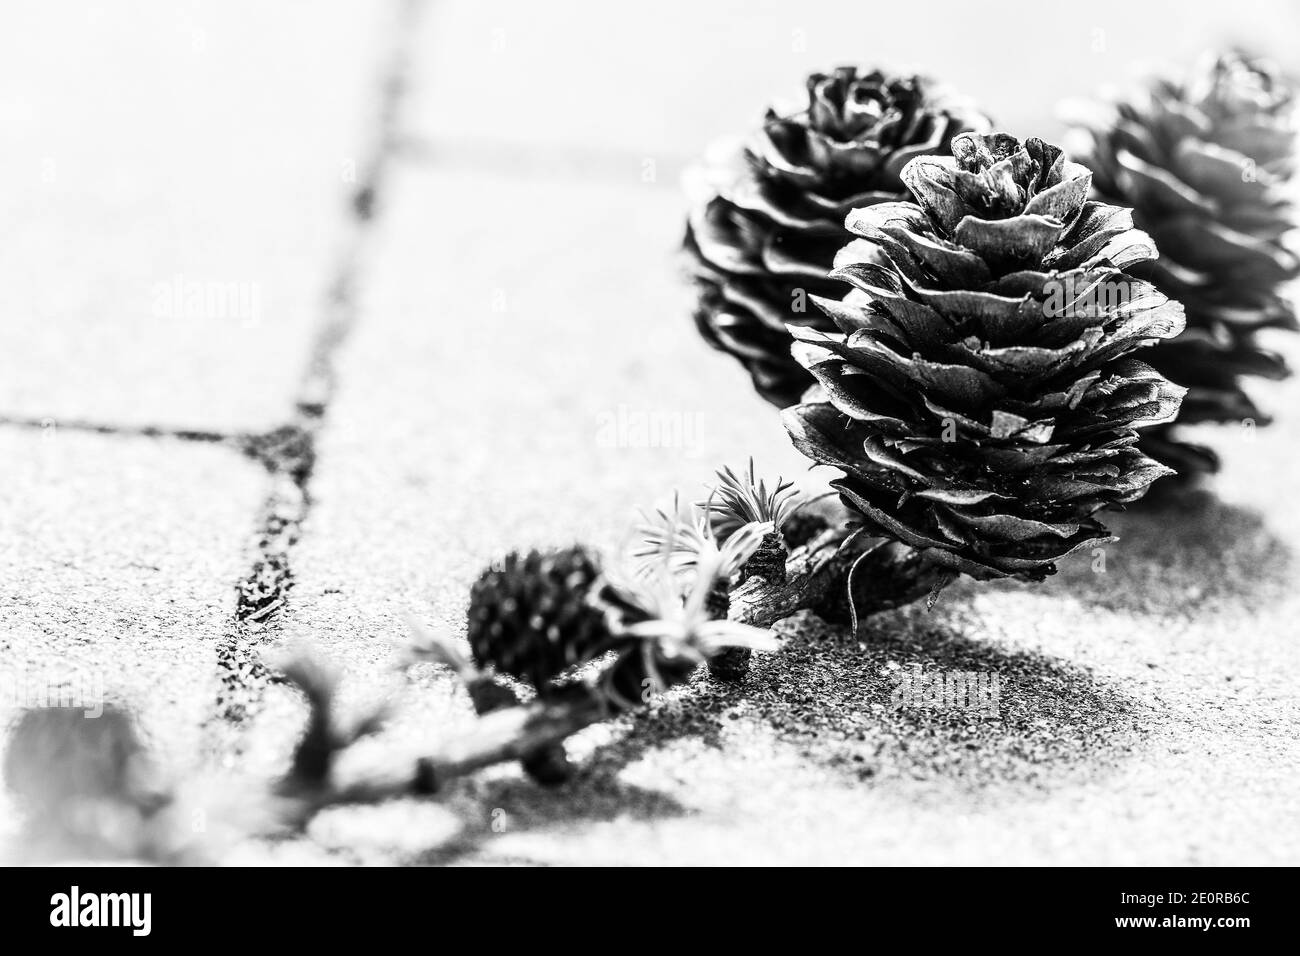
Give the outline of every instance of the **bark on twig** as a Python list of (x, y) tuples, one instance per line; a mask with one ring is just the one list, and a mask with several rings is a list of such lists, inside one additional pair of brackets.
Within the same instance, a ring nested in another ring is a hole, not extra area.
[(784, 580), (770, 581), (766, 578), (752, 577), (732, 592), (732, 619), (758, 627), (768, 627), (801, 610), (823, 610), (832, 604), (847, 580), (848, 573), (859, 552), (853, 549), (835, 548), (839, 542), (831, 539), (835, 533), (823, 535), (793, 552), (787, 562)]
[(830, 531), (792, 554), (787, 564), (785, 580), (777, 583), (751, 578), (732, 592), (732, 619), (755, 626), (769, 627), (801, 610), (811, 610), (825, 620), (836, 623), (855, 622), (875, 613), (910, 604), (942, 587), (951, 580), (951, 573), (930, 563), (922, 554), (887, 538), (845, 537)]
[[(613, 703), (603, 680), (571, 684), (544, 699), (484, 711), (469, 732), (442, 741), (416, 760), (395, 767), (389, 764), (364, 770), (353, 783), (339, 782), (308, 792), (299, 791), (296, 814), (300, 820), (326, 806), (339, 803), (370, 802), (404, 794), (436, 792), (452, 780), (497, 763), (529, 759), (561, 745), (566, 738), (625, 710)], [(757, 627), (768, 627), (800, 610), (811, 610), (832, 621), (848, 618), (851, 580), (857, 618), (916, 600), (946, 582), (946, 572), (929, 564), (921, 555), (896, 543), (828, 532), (791, 554), (782, 582), (754, 576), (731, 593), (730, 618)], [(689, 677), (689, 668), (674, 677), (674, 682)], [(602, 677), (610, 679), (616, 663)]]
[[(530, 777), (539, 783), (550, 786), (558, 785), (568, 779), (571, 772), (566, 750), (562, 742), (552, 742), (521, 757), (521, 764)], [(485, 674), (478, 674), (467, 681), (466, 686), (477, 714), (482, 717), (492, 713), (517, 707), (520, 702), (517, 693)]]
[(569, 687), (562, 696), (493, 711), (478, 718), (470, 731), (441, 741), (422, 757), (395, 765), (380, 754), (375, 764), (352, 767), (351, 780), (341, 780), (307, 793), (301, 790), (291, 794), (296, 798), (286, 816), (290, 822), (300, 823), (329, 805), (371, 803), (406, 795), (434, 793), (453, 780), (501, 762), (520, 761), (555, 745), (583, 729), (608, 718), (613, 714), (604, 693), (596, 686), (581, 684)]

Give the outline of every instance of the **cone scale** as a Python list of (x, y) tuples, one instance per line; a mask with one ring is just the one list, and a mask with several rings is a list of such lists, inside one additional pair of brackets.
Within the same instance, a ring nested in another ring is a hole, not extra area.
[(889, 75), (847, 67), (808, 77), (806, 105), (792, 113), (770, 109), (760, 128), (741, 146), (720, 148), (687, 177), (693, 203), (685, 240), (688, 264), (698, 294), (694, 316), (699, 332), (710, 345), (735, 357), (749, 372), (757, 392), (780, 408), (795, 403), (814, 379), (791, 357), (788, 323), (832, 330), (809, 297), (843, 295), (844, 285), (828, 276), (837, 250), (853, 237), (844, 230), (845, 216), (856, 207), (908, 198), (899, 172), (916, 155), (948, 153), (952, 137), (963, 130), (988, 129), (988, 119), (926, 77)]
[(1171, 472), (1139, 450), (1138, 428), (1172, 419), (1183, 392), (1129, 353), (1176, 335), (1183, 327), (1182, 307), (1125, 270), (1156, 255), (1154, 245), (1123, 208), (1089, 201), (1090, 173), (1041, 140), (1019, 141), (1005, 134), (963, 134), (952, 142), (954, 158), (926, 157), (909, 162), (902, 175), (918, 202), (884, 203), (853, 211), (846, 224), (858, 238), (837, 254), (834, 275), (854, 287), (841, 300), (818, 300), (836, 331), (792, 327), (798, 359), (818, 383), (809, 400), (784, 412), (795, 446), (815, 463), (836, 466), (843, 476), (833, 483), (865, 532), (906, 544), (934, 566), (980, 578), (1043, 578), (1067, 554), (1111, 540), (1097, 514), (1140, 498), (1153, 481)]

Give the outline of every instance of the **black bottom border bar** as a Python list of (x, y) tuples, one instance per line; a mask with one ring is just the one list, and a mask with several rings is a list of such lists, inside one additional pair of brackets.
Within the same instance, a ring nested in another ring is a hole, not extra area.
[(1228, 945), (1261, 942), (1291, 924), (1292, 869), (1184, 868), (917, 868), (799, 871), (694, 870), (597, 872), (587, 869), (552, 870), (543, 877), (526, 869), (453, 868), (181, 869), (68, 866), (4, 870), (0, 914), (9, 932), (53, 938), (75, 934), (79, 942), (168, 940), (189, 942), (238, 926), (241, 939), (262, 943), (340, 943), (345, 939), (397, 939), (459, 928), (505, 942), (513, 934), (542, 939), (568, 925), (585, 937), (607, 920), (611, 930), (669, 943), (679, 926), (694, 924), (725, 942), (784, 929), (805, 946), (894, 936), (926, 941), (1039, 941), (1097, 939)]

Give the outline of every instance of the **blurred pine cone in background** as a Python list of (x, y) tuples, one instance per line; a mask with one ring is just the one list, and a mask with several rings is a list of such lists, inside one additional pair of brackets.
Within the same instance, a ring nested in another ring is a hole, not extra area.
[[(1294, 89), (1270, 65), (1230, 53), (1208, 61), (1183, 80), (1157, 79), (1124, 101), (1103, 105), (1072, 104), (1065, 112), (1080, 125), (1071, 146), (1076, 159), (1094, 171), (1094, 185), (1101, 200), (1133, 207), (1135, 223), (1153, 236), (1161, 257), (1135, 271), (1186, 306), (1186, 331), (1147, 354), (1151, 364), (1173, 381), (1189, 388), (1178, 423), (1269, 421), (1242, 388), (1243, 375), (1282, 379), (1290, 373), (1281, 357), (1259, 345), (1256, 332), (1265, 327), (1297, 328), (1295, 306), (1284, 298), (1280, 286), (1300, 274), (1300, 258), (1283, 243), (1283, 235), (1294, 226), (1294, 207), (1286, 194), (1294, 184), (1297, 127)], [(1217, 458), (1209, 449), (1180, 441), (1170, 425), (1143, 436), (1143, 449), (1187, 476), (1217, 470)]]
[(795, 403), (813, 380), (791, 357), (787, 322), (829, 329), (830, 323), (807, 301), (810, 295), (841, 297), (846, 287), (828, 277), (836, 252), (853, 237), (843, 228), (846, 215), (854, 208), (909, 197), (898, 174), (909, 159), (921, 154), (948, 154), (951, 138), (963, 130), (987, 130), (988, 120), (923, 76), (888, 76), (878, 70), (861, 75), (853, 67), (807, 78), (807, 107), (786, 115), (769, 108), (762, 126), (745, 145), (726, 149), (689, 173), (687, 184), (693, 206), (685, 240), (698, 297), (694, 316), (699, 331), (710, 344), (735, 356), (749, 370), (758, 393), (780, 408)]
[(1148, 236), (1133, 228), (1130, 210), (1087, 200), (1091, 175), (1051, 145), (1001, 134), (964, 134), (951, 143), (955, 158), (925, 157), (908, 164), (902, 176), (919, 202), (882, 203), (855, 211), (847, 225), (859, 238), (837, 255), (835, 274), (854, 286), (842, 302), (819, 300), (837, 331), (798, 328), (795, 354), (820, 384), (807, 402), (785, 410), (786, 425), (801, 453), (844, 472), (833, 484), (870, 532), (904, 542), (936, 565), (982, 578), (1010, 576), (1038, 579), (1054, 571), (1057, 558), (1109, 539), (1097, 511), (1134, 500), (1168, 470), (1139, 451), (1137, 427), (1172, 419), (1183, 391), (1126, 353), (1177, 334), (1184, 326), (1181, 305), (1121, 271), (1156, 255)]

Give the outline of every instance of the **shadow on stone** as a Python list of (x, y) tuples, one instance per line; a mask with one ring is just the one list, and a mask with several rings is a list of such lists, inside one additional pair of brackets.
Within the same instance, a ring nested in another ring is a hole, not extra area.
[[(1044, 655), (1012, 650), (962, 637), (954, 618), (966, 613), (958, 606), (929, 613), (915, 606), (874, 617), (871, 640), (860, 642), (808, 615), (783, 623), (784, 645), (778, 654), (757, 656), (743, 685), (720, 685), (696, 679), (679, 705), (658, 707), (637, 720), (625, 736), (599, 749), (584, 765), (587, 773), (611, 778), (647, 753), (684, 737), (746, 757), (744, 739), (749, 734), (798, 748), (800, 758), (873, 786), (899, 781), (920, 782), (922, 791), (980, 790), (1001, 785), (1051, 786), (1075, 779), (1089, 779), (1125, 757), (1159, 715), (1094, 677), (1090, 672)], [(937, 701), (932, 677), (940, 677), (959, 703)], [(904, 678), (923, 676), (915, 695), (903, 694)]]
[[(556, 787), (544, 787), (527, 778), (466, 779), (443, 798), (445, 806), (466, 822), (459, 836), (420, 855), (415, 862), (425, 865), (445, 865), (475, 854), (490, 853), (492, 841), (501, 833), (517, 833), (622, 819), (645, 820), (678, 817), (688, 812), (678, 801), (658, 791), (625, 783), (601, 767), (583, 763), (568, 782)], [(495, 862), (533, 863), (538, 861), (512, 858)]]
[[(981, 790), (1004, 785), (1052, 786), (1093, 776), (1124, 757), (1143, 736), (1154, 716), (1145, 706), (1096, 679), (1091, 673), (1054, 658), (967, 639), (942, 615), (913, 607), (877, 618), (874, 639), (864, 644), (809, 620), (798, 630), (781, 654), (762, 662), (754, 676), (760, 686), (751, 693), (748, 710), (770, 724), (782, 738), (801, 746), (806, 757), (865, 781), (920, 781), (923, 789)], [(957, 702), (941, 698), (944, 686)]]
[(1120, 540), (1106, 547), (1103, 555), (1083, 554), (1063, 563), (1057, 575), (1034, 587), (1047, 594), (1066, 596), (1100, 608), (1150, 614), (1193, 613), (1248, 608), (1281, 596), (1292, 582), (1295, 558), (1289, 547), (1271, 532), (1262, 516), (1253, 510), (1224, 503), (1203, 489), (1188, 490), (1183, 497), (1164, 497), (1157, 506), (1109, 516), (1107, 524)]

